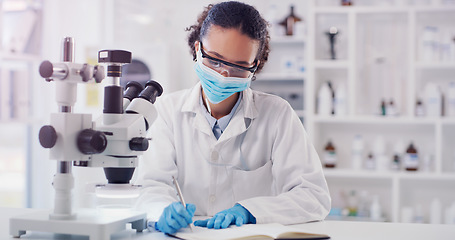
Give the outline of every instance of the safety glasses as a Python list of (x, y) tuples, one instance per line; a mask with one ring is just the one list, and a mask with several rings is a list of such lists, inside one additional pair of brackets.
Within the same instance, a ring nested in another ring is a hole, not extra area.
[(256, 70), (258, 66), (258, 61), (256, 60), (254, 61), (254, 65), (251, 67), (246, 67), (242, 66), (232, 63), (210, 56), (203, 50), (203, 46), (201, 41), (200, 46), (200, 50), (202, 58), (203, 64), (215, 70), (218, 70), (225, 69), (229, 72), (229, 76), (235, 77), (246, 78), (250, 77)]

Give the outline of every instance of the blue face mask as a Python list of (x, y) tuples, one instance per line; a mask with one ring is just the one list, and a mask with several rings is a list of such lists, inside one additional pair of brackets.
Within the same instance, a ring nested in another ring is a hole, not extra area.
[(230, 96), (237, 92), (243, 91), (249, 87), (251, 83), (252, 76), (248, 78), (225, 77), (219, 73), (212, 69), (206, 66), (202, 62), (202, 58), (199, 50), (197, 56), (197, 61), (194, 66), (195, 71), (201, 82), (202, 87), (206, 96), (211, 103), (216, 104), (221, 102)]

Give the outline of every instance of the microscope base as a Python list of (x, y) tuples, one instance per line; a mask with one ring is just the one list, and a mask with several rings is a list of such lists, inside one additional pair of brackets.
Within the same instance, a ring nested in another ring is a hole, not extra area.
[(10, 233), (13, 237), (18, 238), (23, 235), (28, 231), (47, 232), (52, 233), (74, 235), (80, 235), (89, 236), (89, 240), (109, 240), (112, 234), (119, 232), (126, 229), (126, 224), (131, 222), (132, 228), (141, 233), (146, 227), (146, 213), (135, 211), (128, 209), (80, 209), (76, 214), (76, 218), (71, 220), (55, 220), (49, 218), (51, 211), (41, 211), (21, 216), (13, 217), (10, 220)]

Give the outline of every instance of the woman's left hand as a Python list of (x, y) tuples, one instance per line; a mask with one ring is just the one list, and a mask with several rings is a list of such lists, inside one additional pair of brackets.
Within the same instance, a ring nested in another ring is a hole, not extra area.
[(249, 211), (239, 204), (236, 204), (234, 207), (224, 210), (214, 215), (212, 218), (204, 220), (199, 220), (194, 222), (195, 226), (211, 228), (217, 229), (221, 229), (226, 228), (233, 224), (235, 224), (238, 226), (249, 223), (256, 223), (256, 219), (254, 217)]

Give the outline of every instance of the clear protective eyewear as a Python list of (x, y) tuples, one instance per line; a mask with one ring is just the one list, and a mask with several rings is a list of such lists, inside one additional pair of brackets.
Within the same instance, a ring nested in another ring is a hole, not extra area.
[(252, 67), (246, 67), (242, 66), (222, 60), (208, 55), (203, 49), (202, 42), (200, 42), (200, 50), (202, 58), (202, 63), (206, 66), (218, 72), (222, 72), (222, 70), (226, 70), (229, 74), (229, 77), (248, 78), (255, 72), (258, 66), (258, 62), (259, 61), (255, 60)]

